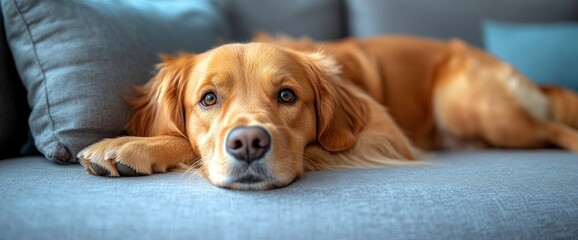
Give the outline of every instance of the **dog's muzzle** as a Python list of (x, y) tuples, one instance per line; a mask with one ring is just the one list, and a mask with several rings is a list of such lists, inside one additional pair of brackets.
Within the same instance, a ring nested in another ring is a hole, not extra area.
[(235, 162), (233, 165), (236, 165), (233, 172), (232, 181), (237, 183), (248, 184), (258, 183), (266, 180), (269, 178), (267, 172), (264, 168), (263, 164), (266, 154), (271, 150), (271, 136), (264, 128), (256, 126), (252, 126), (248, 127), (237, 127), (233, 129), (228, 133), (225, 146), (227, 152)]

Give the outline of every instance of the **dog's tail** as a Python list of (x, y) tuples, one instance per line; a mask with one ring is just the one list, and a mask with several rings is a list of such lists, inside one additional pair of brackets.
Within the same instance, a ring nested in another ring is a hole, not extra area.
[(541, 91), (547, 96), (548, 96), (550, 109), (550, 118), (552, 122), (547, 123), (550, 134), (550, 141), (557, 145), (570, 150), (578, 152), (578, 93), (563, 88), (551, 86), (540, 86)]

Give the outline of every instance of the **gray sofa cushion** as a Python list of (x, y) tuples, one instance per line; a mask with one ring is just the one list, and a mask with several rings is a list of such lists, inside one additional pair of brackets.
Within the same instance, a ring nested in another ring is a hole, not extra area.
[(8, 40), (20, 75), (28, 92), (28, 101), (32, 107), (30, 127), (38, 148), (48, 159), (63, 163), (77, 162), (75, 154), (88, 145), (106, 137), (120, 135), (130, 111), (119, 95), (131, 93), (131, 85), (144, 83), (152, 76), (153, 66), (159, 61), (158, 52), (192, 51), (199, 52), (212, 47), (218, 38), (227, 36), (227, 25), (210, 0), (186, 1), (174, 1), (132, 0), (115, 2), (94, 0), (78, 1), (36, 0), (2, 1), (2, 8)]
[(265, 1), (259, 0), (217, 0), (217, 2), (226, 14), (234, 35), (234, 39), (238, 41), (247, 41), (251, 39), (257, 30), (274, 34), (282, 33), (294, 37), (300, 37), (307, 36), (317, 40), (329, 40), (343, 37), (345, 33), (343, 30), (343, 10), (341, 1), (331, 0), (312, 0), (302, 1), (272, 0)]
[(0, 161), (0, 226), (2, 238), (11, 239), (341, 239), (567, 239), (578, 237), (578, 155), (561, 151), (531, 151), (523, 152), (489, 151), (491, 152), (434, 154), (431, 158), (433, 165), (427, 167), (309, 172), (302, 179), (285, 188), (262, 192), (246, 192), (227, 190), (215, 187), (200, 177), (182, 173), (173, 173), (131, 178), (106, 178), (89, 175), (78, 165), (63, 166), (50, 163), (39, 158), (28, 158)]
[(482, 42), (481, 33), (481, 19), (487, 19), (517, 21), (549, 22), (556, 21), (578, 21), (578, 0), (489, 0), (485, 1), (479, 0), (438, 0), (434, 1), (426, 0), (346, 0), (349, 19), (350, 34), (356, 37), (365, 37), (383, 34), (411, 34), (445, 39), (454, 37), (458, 37), (481, 47)]

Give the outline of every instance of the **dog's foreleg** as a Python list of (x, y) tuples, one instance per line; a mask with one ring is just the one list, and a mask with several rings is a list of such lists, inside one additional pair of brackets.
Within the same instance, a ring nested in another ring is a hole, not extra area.
[(190, 164), (198, 157), (187, 139), (181, 137), (165, 135), (167, 136), (140, 137), (129, 136), (109, 139), (105, 139), (90, 146), (81, 151), (78, 155), (80, 162), (90, 174), (115, 177), (122, 176), (149, 175), (155, 173), (165, 172), (176, 167), (181, 163)]

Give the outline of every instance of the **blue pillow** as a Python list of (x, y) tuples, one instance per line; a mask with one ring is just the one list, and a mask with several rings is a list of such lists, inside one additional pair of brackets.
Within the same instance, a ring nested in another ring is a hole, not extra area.
[(111, 1), (93, 0), (72, 1), (50, 0), (1, 1), (7, 39), (21, 79), (28, 92), (28, 102), (32, 109), (29, 125), (37, 147), (48, 159), (61, 163), (77, 163), (76, 155), (81, 149), (105, 137), (113, 137), (121, 134), (131, 110), (122, 100), (121, 93), (130, 93), (132, 85), (141, 85), (152, 77), (154, 65), (159, 62), (158, 53), (162, 52), (172, 54), (179, 51), (202, 52), (214, 46), (218, 41), (227, 39), (229, 29), (225, 20), (211, 0), (179, 1), (136, 0)]
[(483, 24), (485, 46), (488, 51), (505, 61), (510, 63), (530, 79), (539, 84), (557, 85), (578, 91), (578, 22), (552, 23), (511, 23), (491, 21), (486, 21)]

